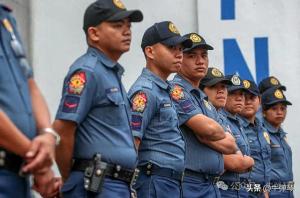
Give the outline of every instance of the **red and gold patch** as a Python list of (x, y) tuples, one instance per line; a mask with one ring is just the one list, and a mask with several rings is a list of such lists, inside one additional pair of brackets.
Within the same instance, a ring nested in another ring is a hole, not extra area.
[(133, 97), (132, 104), (132, 110), (136, 112), (140, 112), (140, 113), (144, 112), (145, 106), (146, 108), (147, 100), (147, 96), (144, 92), (140, 92), (138, 93)]
[(86, 76), (85, 72), (81, 71), (80, 72), (76, 72), (70, 79), (68, 85), (68, 91), (70, 94), (81, 95), (82, 92), (85, 86), (86, 82)]
[(180, 100), (184, 98), (184, 95), (182, 87), (178, 86), (180, 85), (175, 85), (171, 90), (170, 94), (173, 100), (174, 99), (176, 101)]

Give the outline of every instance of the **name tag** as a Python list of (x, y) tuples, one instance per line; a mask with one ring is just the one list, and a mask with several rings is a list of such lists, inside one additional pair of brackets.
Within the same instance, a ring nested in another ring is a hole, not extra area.
[(114, 88), (110, 88), (106, 89), (106, 93), (114, 93), (119, 91), (120, 90), (116, 87), (112, 87)]
[(274, 148), (279, 148), (281, 146), (278, 144), (272, 144), (271, 147)]
[(172, 106), (171, 103), (165, 103), (161, 105), (163, 109), (164, 108), (171, 107)]

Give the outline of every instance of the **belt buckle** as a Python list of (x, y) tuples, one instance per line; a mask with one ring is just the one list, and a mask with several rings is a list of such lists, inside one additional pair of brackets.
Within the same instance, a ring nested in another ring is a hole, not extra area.
[(228, 190), (228, 185), (223, 181), (218, 181), (214, 184), (216, 184), (218, 188), (224, 190)]

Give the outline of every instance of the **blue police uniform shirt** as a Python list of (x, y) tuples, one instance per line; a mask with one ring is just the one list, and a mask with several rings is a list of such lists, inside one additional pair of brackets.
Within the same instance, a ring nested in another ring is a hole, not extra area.
[(149, 162), (157, 165), (161, 167), (170, 168), (174, 170), (182, 172), (184, 170), (185, 150), (185, 143), (181, 132), (179, 128), (177, 113), (172, 102), (169, 94), (170, 86), (168, 82), (164, 81), (156, 75), (146, 68), (144, 68), (141, 74), (130, 89), (129, 94), (132, 104), (132, 129), (135, 137), (141, 139), (138, 155), (139, 166), (144, 165)]
[(175, 76), (172, 82), (172, 88), (171, 95), (178, 113), (179, 121), (186, 143), (186, 164), (185, 162), (186, 169), (207, 174), (215, 175), (219, 175), (223, 172), (224, 168), (224, 162), (222, 154), (212, 149), (206, 145), (201, 143), (194, 134), (184, 123), (194, 116), (198, 114), (203, 114), (217, 121), (219, 120), (218, 114), (216, 110), (210, 103), (205, 100), (206, 96), (200, 89), (194, 87), (187, 81), (179, 75), (175, 75)]
[(16, 39), (19, 43), (21, 48), (22, 48), (20, 37), (16, 28), (16, 23), (15, 19), (11, 16), (10, 11), (4, 6), (0, 4), (0, 32), (1, 30), (0, 41), (1, 44), (0, 49), (0, 108), (12, 121), (17, 127), (20, 131), (30, 139), (33, 139), (36, 135), (36, 125), (32, 109), (32, 107), (29, 87), (28, 84), (28, 79), (33, 77), (33, 70), (29, 67), (26, 72), (22, 68), (20, 61), (20, 59), (12, 48), (11, 43), (12, 38), (9, 32), (3, 24), (3, 20), (7, 19), (12, 26), (14, 34), (16, 35)]
[(271, 168), (272, 166), (270, 179), (272, 183), (284, 182), (293, 181), (292, 162), (292, 151), (287, 141), (286, 132), (281, 128), (277, 129), (272, 126), (268, 121), (264, 120), (264, 126), (268, 131), (270, 136), (271, 156)]
[(57, 114), (55, 119), (72, 121), (77, 123), (75, 138), (75, 142), (73, 154), (73, 158), (86, 159), (92, 158), (95, 153), (100, 153), (103, 160), (109, 163), (116, 164), (129, 169), (133, 169), (136, 165), (137, 155), (135, 148), (129, 119), (130, 115), (130, 104), (125, 90), (121, 81), (121, 76), (124, 71), (123, 67), (110, 59), (100, 51), (94, 48), (90, 47), (85, 54), (76, 60), (72, 65), (64, 81), (62, 96)]
[[(234, 136), (237, 145), (242, 154), (250, 156), (250, 146), (248, 142), (247, 136), (243, 130), (242, 124), (242, 120), (236, 115), (231, 114), (231, 113), (224, 109), (222, 109), (219, 111), (222, 116), (226, 118), (228, 126), (228, 128), (233, 136)], [(240, 175), (241, 175), (245, 178), (249, 177), (249, 172), (240, 174), (235, 172), (230, 171), (226, 171), (221, 177), (221, 180), (233, 182), (239, 181), (240, 179)]]
[(261, 122), (257, 119), (255, 119), (255, 124), (250, 123), (247, 119), (243, 118), (243, 122), (242, 124), (250, 146), (251, 157), (253, 158), (255, 162), (254, 166), (252, 170), (249, 174), (249, 178), (244, 178), (243, 175), (240, 175), (241, 178), (247, 179), (253, 182), (261, 184), (266, 184), (270, 182), (271, 166), (271, 157), (270, 138), (269, 134), (265, 128), (263, 127)]

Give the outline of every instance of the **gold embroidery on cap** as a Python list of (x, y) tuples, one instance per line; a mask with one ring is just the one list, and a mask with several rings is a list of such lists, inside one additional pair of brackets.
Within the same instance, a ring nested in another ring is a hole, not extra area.
[(263, 133), (263, 134), (265, 138), (269, 145), (271, 143), (270, 140), (269, 134), (266, 132)]
[(274, 94), (274, 96), (278, 99), (283, 99), (284, 96), (283, 95), (282, 91), (278, 89), (277, 89)]
[(270, 83), (273, 85), (278, 85), (279, 83), (279, 81), (277, 79), (272, 77), (270, 80)]
[(179, 32), (175, 25), (171, 22), (169, 24), (169, 30), (174, 33), (177, 34), (179, 34)]
[(190, 35), (190, 39), (191, 39), (193, 43), (197, 43), (201, 42), (202, 38), (201, 40), (201, 37), (196, 34), (192, 34)]
[(244, 87), (248, 89), (250, 86), (251, 85), (249, 81), (247, 80), (245, 80), (243, 81)]
[(124, 3), (120, 1), (122, 0), (113, 0), (114, 5), (119, 8), (121, 9), (125, 9), (125, 5), (123, 4)]
[(238, 76), (234, 75), (231, 79), (231, 80), (234, 86), (235, 84), (237, 86), (241, 84), (240, 78)]
[(218, 69), (217, 68), (213, 68), (211, 72), (214, 77), (222, 77), (223, 76), (222, 72)]

